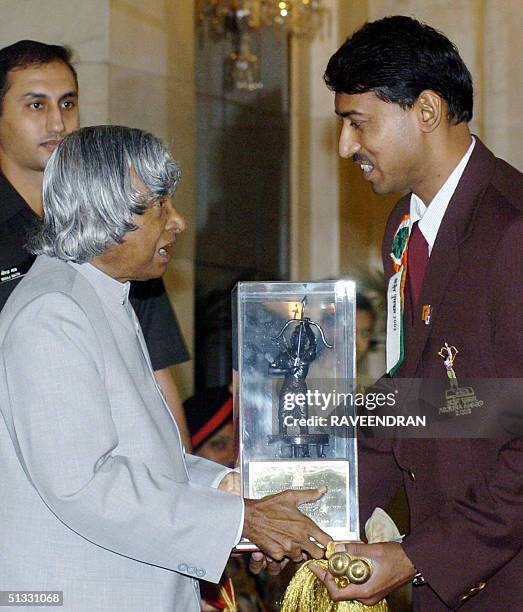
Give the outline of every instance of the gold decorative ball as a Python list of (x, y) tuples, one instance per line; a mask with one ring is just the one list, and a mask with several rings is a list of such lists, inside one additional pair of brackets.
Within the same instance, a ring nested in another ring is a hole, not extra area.
[(371, 564), (368, 560), (359, 558), (357, 559), (353, 559), (349, 564), (346, 575), (351, 583), (357, 584), (361, 584), (366, 582), (370, 577), (372, 572), (372, 568)]
[(347, 576), (347, 572), (350, 565), (352, 559), (347, 553), (343, 552), (336, 552), (330, 557), (328, 567), (329, 571), (332, 575), (336, 577), (340, 577)]

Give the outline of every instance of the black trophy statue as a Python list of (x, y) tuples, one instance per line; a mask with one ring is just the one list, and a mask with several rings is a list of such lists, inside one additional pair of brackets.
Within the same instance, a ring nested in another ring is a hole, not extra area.
[[(268, 436), (269, 445), (276, 442), (282, 443), (280, 454), (289, 458), (310, 457), (310, 446), (315, 447), (317, 457), (325, 457), (324, 447), (329, 444), (329, 435), (324, 433), (309, 433), (307, 422), (308, 415), (307, 397), (307, 387), (306, 380), (310, 365), (317, 357), (317, 341), (314, 328), (318, 331), (321, 340), (327, 349), (334, 348), (327, 342), (322, 327), (304, 315), (307, 301), (306, 295), (302, 300), (301, 316), (287, 321), (273, 341), (283, 347), (269, 367), (269, 375), (274, 376), (283, 376), (284, 380), (279, 392), (278, 419), (278, 434)], [(285, 332), (293, 326), (290, 338), (286, 339)], [(290, 426), (295, 433), (287, 433)]]

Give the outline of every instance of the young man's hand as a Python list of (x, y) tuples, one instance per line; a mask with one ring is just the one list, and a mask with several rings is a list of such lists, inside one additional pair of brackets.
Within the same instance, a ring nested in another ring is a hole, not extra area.
[(336, 552), (344, 550), (354, 556), (366, 558), (372, 562), (372, 574), (368, 581), (360, 585), (350, 584), (344, 588), (340, 588), (331, 574), (318, 566), (311, 564), (308, 568), (325, 584), (332, 601), (340, 601), (357, 600), (367, 605), (374, 605), (395, 589), (411, 579), (415, 573), (415, 568), (403, 550), (401, 544), (392, 542), (375, 544), (338, 544), (335, 548)]

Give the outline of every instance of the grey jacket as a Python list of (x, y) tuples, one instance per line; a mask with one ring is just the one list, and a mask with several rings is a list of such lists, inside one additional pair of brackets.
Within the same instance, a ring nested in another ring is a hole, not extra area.
[(151, 612), (199, 610), (197, 578), (218, 581), (236, 540), (242, 514), (242, 499), (214, 488), (227, 470), (217, 464), (184, 453), (178, 429), (156, 383), (141, 333), (126, 300), (127, 288), (89, 266), (77, 266), (40, 256), (0, 314), (0, 437), (0, 590), (63, 590), (65, 612)]

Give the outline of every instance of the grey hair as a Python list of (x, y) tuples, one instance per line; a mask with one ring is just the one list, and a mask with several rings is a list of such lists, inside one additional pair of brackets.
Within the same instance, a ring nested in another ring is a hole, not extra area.
[[(58, 146), (48, 162), (44, 173), (43, 190), (44, 219), (38, 232), (30, 240), (28, 247), (32, 253), (82, 263), (106, 251), (116, 243), (122, 243), (125, 234), (136, 229), (131, 215), (144, 213), (148, 202), (152, 199), (173, 194), (180, 177), (180, 168), (160, 140), (148, 132), (127, 127), (103, 125), (86, 127), (67, 135)], [(141, 181), (149, 193), (144, 193), (137, 188), (135, 176)]]

